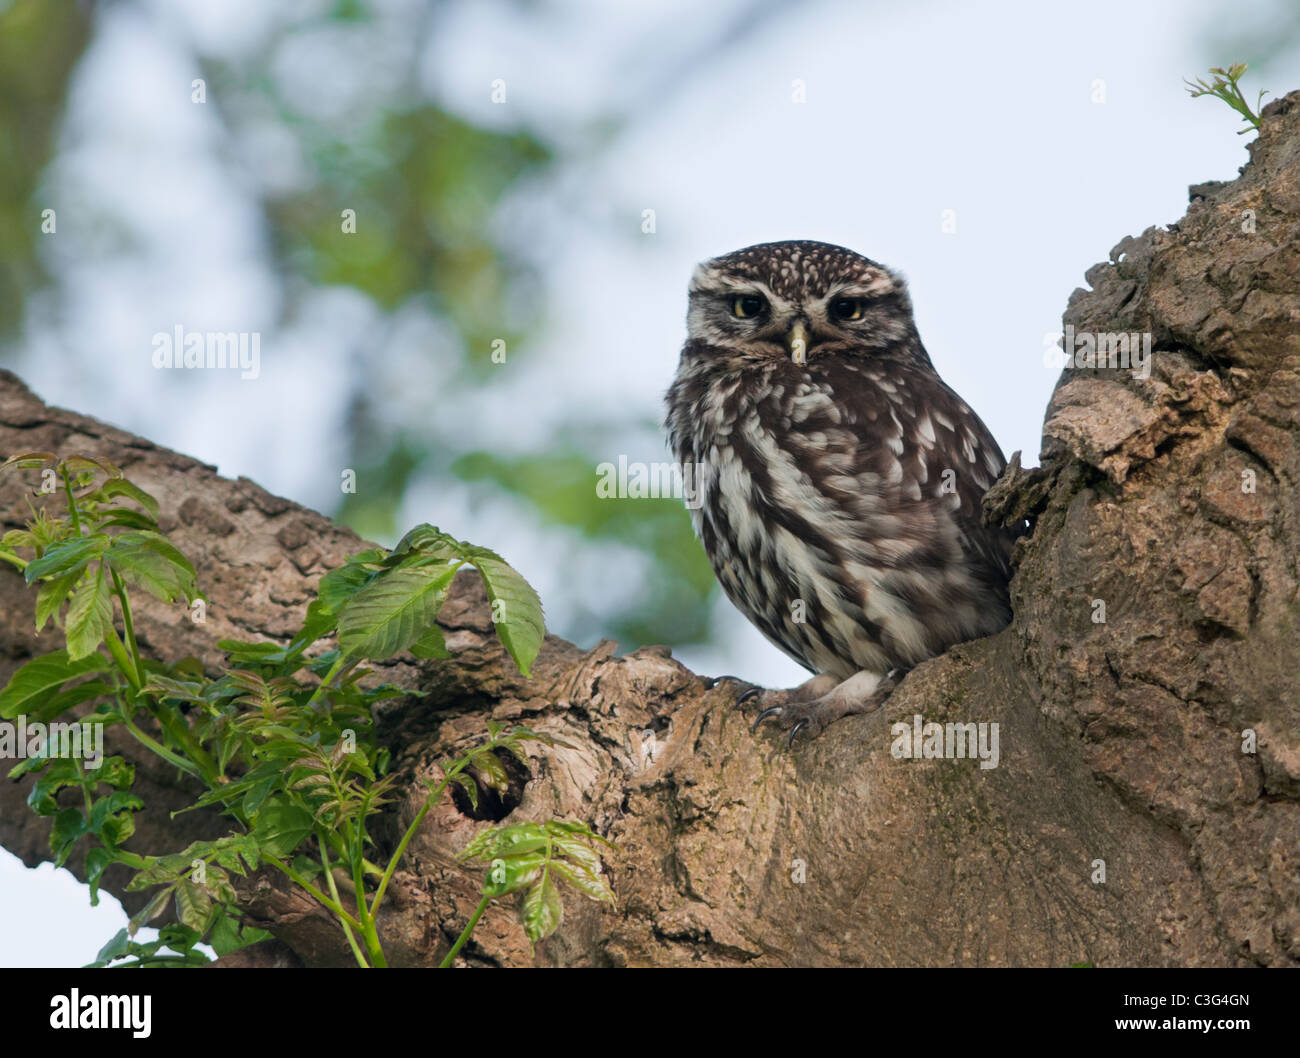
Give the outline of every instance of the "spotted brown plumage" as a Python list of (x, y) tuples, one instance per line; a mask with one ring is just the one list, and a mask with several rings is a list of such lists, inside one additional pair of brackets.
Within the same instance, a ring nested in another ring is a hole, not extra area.
[(691, 282), (687, 340), (667, 400), (669, 442), (678, 461), (698, 468), (694, 526), (727, 596), (774, 644), (818, 677), (792, 692), (769, 692), (762, 703), (787, 726), (817, 729), (836, 717), (878, 706), (889, 689), (886, 673), (908, 669), (957, 642), (995, 633), (1011, 618), (1007, 590), (1012, 532), (983, 525), (980, 500), (1006, 464), (995, 439), (970, 407), (938, 377), (917, 333), (902, 277), (849, 250), (816, 242), (783, 242), (750, 247), (700, 264)]

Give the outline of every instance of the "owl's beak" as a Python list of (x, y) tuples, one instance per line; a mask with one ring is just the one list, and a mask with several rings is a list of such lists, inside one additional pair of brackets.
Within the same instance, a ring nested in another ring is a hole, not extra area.
[(786, 337), (786, 343), (793, 362), (798, 365), (803, 365), (807, 363), (808, 333), (803, 320), (797, 320), (792, 326)]

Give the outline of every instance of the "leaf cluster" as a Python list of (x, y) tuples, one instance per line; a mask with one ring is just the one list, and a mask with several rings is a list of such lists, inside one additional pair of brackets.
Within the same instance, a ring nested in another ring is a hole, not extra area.
[[(131, 790), (135, 768), (117, 755), (86, 769), (79, 761), (38, 751), (9, 774), (39, 773), (28, 802), (35, 812), (52, 817), (51, 848), (60, 865), (84, 839), (92, 903), (106, 867), (119, 862), (135, 869), (128, 889), (152, 891), (148, 903), (100, 953), (96, 965), (190, 965), (202, 960), (203, 941), (222, 954), (268, 935), (243, 923), (233, 879), (267, 866), (282, 872), (335, 915), (360, 965), (386, 966), (375, 918), (397, 864), (425, 813), (455, 784), (476, 804), (481, 787), (503, 791), (509, 782), (499, 753), (511, 754), (527, 766), (526, 742), (563, 745), (546, 734), (488, 723), (488, 739), (443, 764), (443, 774), (386, 864), (376, 864), (369, 822), (390, 800), (389, 752), (376, 741), (371, 709), (378, 701), (409, 692), (370, 680), (367, 665), (407, 651), (419, 659), (449, 656), (437, 618), (457, 571), (474, 568), (486, 587), (498, 636), (523, 675), (528, 676), (545, 634), (541, 604), (531, 586), (496, 553), (421, 524), (390, 551), (369, 548), (323, 576), (302, 625), (287, 643), (222, 640), (229, 665), (213, 676), (193, 657), (168, 665), (142, 656), (134, 632), (131, 593), (141, 590), (166, 603), (201, 601), (192, 564), (158, 529), (158, 502), (105, 459), (25, 451), (0, 467), (42, 470), (39, 496), (59, 498), (63, 512), (33, 505), (27, 526), (0, 537), (0, 558), (17, 567), (37, 592), (37, 631), (53, 622), (65, 644), (24, 664), (0, 692), (0, 718), (49, 723), (90, 702), (86, 723), (120, 726), (145, 747), (203, 785), (194, 807), (214, 807), (232, 822), (231, 834), (168, 854), (146, 856), (125, 847), (144, 802)], [(548, 823), (536, 870), (511, 855), (497, 857), (528, 876), (523, 915), (530, 939), (546, 936), (560, 922), (556, 878), (594, 899), (612, 899), (583, 824)], [(136, 931), (171, 909), (175, 919), (154, 943), (135, 942)], [(520, 888), (490, 884), (485, 901)], [(492, 828), (476, 839), (475, 850), (494, 840)]]
[(1238, 62), (1226, 68), (1212, 67), (1209, 72), (1213, 77), (1212, 83), (1198, 77), (1195, 81), (1184, 79), (1192, 98), (1209, 95), (1220, 99), (1241, 115), (1248, 127), (1239, 130), (1239, 136), (1260, 127), (1260, 119), (1257, 111), (1267, 91), (1259, 91), (1254, 111), (1247, 102), (1238, 83), (1248, 68), (1248, 64)]

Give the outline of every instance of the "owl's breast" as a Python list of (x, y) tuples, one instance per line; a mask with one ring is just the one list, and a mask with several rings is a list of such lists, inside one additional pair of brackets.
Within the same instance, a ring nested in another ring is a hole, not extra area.
[(924, 381), (860, 370), (777, 374), (777, 370), (755, 377), (724, 380), (708, 388), (676, 435), (680, 456), (697, 464), (698, 502), (692, 513), (697, 531), (727, 597), (777, 645), (813, 671), (843, 673), (909, 663), (932, 654), (939, 642), (968, 638), (984, 605), (966, 555), (961, 495), (945, 486), (944, 470), (954, 467), (983, 479), (990, 471), (976, 455), (959, 407), (944, 403), (950, 392), (938, 382), (938, 400), (914, 405)]

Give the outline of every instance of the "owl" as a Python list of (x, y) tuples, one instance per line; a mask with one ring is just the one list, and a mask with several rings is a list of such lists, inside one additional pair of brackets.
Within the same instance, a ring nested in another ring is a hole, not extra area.
[(839, 717), (877, 709), (907, 670), (956, 643), (996, 633), (1009, 623), (1010, 553), (1017, 531), (984, 525), (980, 500), (1006, 465), (997, 441), (973, 410), (938, 376), (917, 333), (907, 288), (900, 275), (848, 249), (809, 240), (754, 245), (699, 264), (689, 285), (688, 335), (666, 402), (668, 443), (692, 488), (690, 516), (726, 596), (773, 644), (815, 675), (796, 689), (777, 691), (748, 690), (739, 700), (760, 697), (757, 724), (774, 716), (791, 734), (814, 734)]

